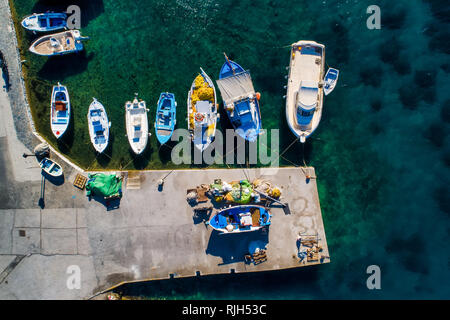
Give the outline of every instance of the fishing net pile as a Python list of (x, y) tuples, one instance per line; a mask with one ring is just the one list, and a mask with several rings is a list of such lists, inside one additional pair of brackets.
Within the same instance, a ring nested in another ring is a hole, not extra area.
[(261, 193), (275, 199), (280, 199), (281, 195), (281, 189), (278, 187), (273, 185), (269, 180), (257, 179), (251, 183), (247, 180), (233, 181), (229, 183), (221, 181), (221, 179), (217, 179), (210, 186), (210, 191), (216, 202), (222, 202), (243, 204), (247, 204), (251, 202), (259, 203), (261, 200)]
[(226, 201), (226, 202), (242, 204), (248, 204), (252, 199), (253, 195), (253, 188), (249, 181), (247, 180), (234, 181), (230, 183), (224, 182), (219, 180), (209, 186), (216, 201), (219, 202)]

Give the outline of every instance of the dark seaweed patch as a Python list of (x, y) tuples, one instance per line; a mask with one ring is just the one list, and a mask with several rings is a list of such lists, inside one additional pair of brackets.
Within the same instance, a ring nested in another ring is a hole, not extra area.
[(433, 16), (438, 20), (443, 23), (450, 23), (450, 6), (445, 2), (441, 0), (424, 0), (424, 2), (428, 3), (430, 6), (431, 11)]
[(386, 27), (387, 28), (393, 30), (402, 28), (404, 24), (407, 14), (406, 10), (402, 9), (401, 9), (397, 11), (389, 10), (384, 10), (382, 14), (381, 23), (382, 28)]
[(450, 197), (448, 197), (450, 191), (448, 187), (448, 186), (442, 186), (438, 188), (437, 188), (433, 194), (434, 199), (437, 203), (441, 211), (446, 212), (444, 213), (450, 214)]
[(425, 33), (430, 39), (429, 44), (429, 48), (434, 51), (439, 52), (450, 54), (450, 32), (446, 29), (448, 29), (448, 24), (431, 23), (427, 25)]
[(432, 123), (424, 132), (423, 134), (426, 139), (430, 141), (433, 145), (440, 148), (444, 145), (444, 142), (446, 137), (446, 133), (444, 127), (439, 123)]
[(441, 69), (447, 73), (449, 73), (450, 71), (450, 65), (449, 63), (445, 63), (441, 65)]
[(442, 105), (440, 115), (441, 115), (441, 119), (445, 122), (450, 123), (450, 99), (447, 99)]
[(369, 126), (370, 131), (373, 135), (377, 135), (383, 132), (383, 128), (379, 123), (375, 122), (373, 124), (372, 122)]
[(430, 88), (435, 86), (435, 82), (434, 72), (433, 72), (429, 70), (417, 70), (414, 75), (414, 81), (419, 87), (424, 88)]
[(397, 42), (394, 38), (390, 38), (381, 44), (379, 50), (380, 58), (384, 63), (392, 65), (395, 71), (400, 74), (403, 75), (407, 74), (411, 72), (411, 68), (409, 63), (402, 53), (402, 48), (398, 41)]
[(383, 73), (381, 69), (380, 68), (372, 67), (365, 67), (367, 68), (361, 70), (360, 72), (360, 76), (361, 80), (365, 85), (369, 85), (375, 87), (379, 87), (381, 82), (381, 80)]
[(425, 274), (428, 273), (428, 269), (426, 265), (425, 259), (423, 259), (423, 255), (426, 251), (426, 247), (424, 242), (420, 235), (416, 233), (405, 239), (403, 238), (396, 237), (392, 239), (385, 245), (385, 249), (387, 253), (393, 254), (397, 257), (405, 268), (406, 269), (413, 272)]
[(381, 110), (382, 106), (382, 101), (380, 100), (375, 100), (373, 101), (372, 101), (370, 105), (371, 105), (372, 110), (376, 111), (377, 112)]
[(442, 160), (445, 166), (449, 168), (450, 168), (450, 153), (448, 152), (446, 153), (442, 156)]
[(415, 87), (409, 87), (401, 86), (398, 91), (399, 93), (399, 97), (402, 104), (405, 109), (413, 110), (417, 108), (418, 101), (417, 97), (415, 93), (417, 92)]

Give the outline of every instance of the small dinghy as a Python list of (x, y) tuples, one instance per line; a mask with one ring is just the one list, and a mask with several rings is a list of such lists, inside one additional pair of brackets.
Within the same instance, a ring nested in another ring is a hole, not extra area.
[(50, 35), (43, 36), (39, 38), (33, 42), (29, 49), (33, 53), (43, 56), (52, 56), (68, 54), (78, 52), (83, 50), (84, 48), (82, 41), (90, 38), (86, 37), (82, 37), (79, 30), (70, 30), (59, 33)]
[(97, 152), (101, 153), (105, 150), (108, 145), (109, 141), (109, 129), (111, 124), (108, 119), (104, 106), (93, 97), (93, 102), (90, 104), (87, 117), (88, 121), (89, 130), (91, 141), (94, 147)]
[(58, 86), (53, 86), (51, 102), (51, 106), (50, 119), (51, 129), (55, 137), (58, 139), (62, 137), (66, 131), (69, 125), (70, 121), (71, 111), (69, 95), (66, 87), (58, 83)]
[(31, 31), (40, 32), (45, 32), (54, 31), (58, 30), (63, 29), (67, 26), (67, 13), (59, 13), (49, 12), (47, 13), (41, 13), (30, 15), (26, 17), (22, 20), (22, 26), (26, 29)]
[(337, 83), (339, 74), (339, 70), (334, 68), (329, 68), (327, 71), (327, 72), (324, 79), (324, 86), (323, 88), (325, 96), (326, 96), (333, 91)]
[(250, 72), (245, 70), (237, 63), (228, 59), (224, 53), (226, 60), (221, 69), (217, 83), (220, 90), (227, 114), (236, 132), (244, 139), (252, 142), (256, 141), (261, 129), (261, 119), (259, 102), (260, 94), (255, 92), (251, 77)]
[(161, 93), (160, 97), (158, 101), (156, 116), (155, 126), (155, 130), (158, 141), (162, 144), (164, 144), (169, 141), (173, 133), (175, 127), (176, 121), (176, 108), (177, 104), (173, 93), (169, 93)]
[(287, 122), (291, 130), (299, 139), (302, 144), (313, 133), (318, 126), (321, 119), (323, 103), (323, 90), (322, 81), (324, 72), (325, 50), (325, 46), (314, 41), (300, 41), (291, 45), (291, 54), (286, 99), (286, 114)]
[(126, 124), (127, 136), (131, 147), (134, 153), (138, 155), (143, 152), (147, 145), (149, 135), (148, 130), (148, 121), (146, 104), (144, 100), (139, 101), (136, 97), (133, 102), (129, 101), (125, 103), (125, 110)]
[(219, 212), (210, 219), (208, 223), (212, 228), (223, 233), (237, 233), (255, 231), (267, 226), (271, 225), (271, 214), (267, 209), (261, 206), (253, 205), (242, 205), (233, 207), (227, 208)]
[(218, 117), (217, 112), (216, 93), (214, 85), (212, 81), (202, 68), (200, 68), (201, 72), (194, 80), (188, 94), (187, 106), (188, 120), (188, 127), (194, 146), (202, 152), (210, 145), (214, 138), (216, 130), (216, 125)]
[(52, 160), (48, 158), (45, 158), (41, 160), (40, 165), (43, 171), (50, 175), (54, 177), (58, 177), (62, 175), (63, 173), (62, 167), (59, 164)]

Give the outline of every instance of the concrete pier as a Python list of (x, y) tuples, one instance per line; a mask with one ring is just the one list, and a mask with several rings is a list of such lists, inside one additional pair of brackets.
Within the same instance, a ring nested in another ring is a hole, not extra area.
[[(97, 276), (99, 280), (99, 291), (126, 281), (148, 280), (236, 272), (250, 272), (283, 269), (321, 263), (321, 261), (299, 263), (297, 241), (298, 236), (317, 236), (323, 250), (320, 256), (329, 257), (319, 203), (316, 182), (313, 178), (307, 183), (304, 170), (308, 171), (310, 176), (314, 176), (314, 168), (281, 168), (272, 176), (273, 169), (245, 169), (246, 173), (252, 181), (256, 178), (265, 179), (282, 188), (282, 201), (289, 204), (290, 214), (286, 215), (281, 206), (277, 204), (271, 207), (272, 223), (267, 233), (259, 231), (239, 234), (220, 234), (194, 217), (194, 210), (185, 199), (187, 190), (203, 184), (210, 184), (217, 178), (227, 181), (246, 179), (242, 169), (211, 170), (183, 170), (172, 173), (166, 180), (162, 191), (158, 191), (158, 181), (166, 172), (148, 172), (141, 175), (142, 182), (140, 190), (126, 190), (119, 209), (107, 213), (96, 205), (91, 206), (87, 217), (88, 233)], [(256, 265), (244, 263), (244, 256), (248, 251), (248, 246), (251, 240), (259, 240), (267, 243), (267, 261)], [(329, 258), (323, 258), (322, 263), (329, 262)]]

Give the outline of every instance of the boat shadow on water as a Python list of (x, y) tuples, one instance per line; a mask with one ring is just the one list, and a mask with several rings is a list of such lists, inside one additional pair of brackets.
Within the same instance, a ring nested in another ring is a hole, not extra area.
[(245, 232), (234, 234), (222, 234), (215, 230), (212, 231), (205, 254), (221, 257), (223, 262), (218, 265), (222, 265), (245, 261), (245, 256), (249, 251), (249, 244), (254, 241), (267, 245), (269, 237), (269, 229), (263, 229), (251, 232)]
[(161, 146), (158, 141), (158, 151), (159, 157), (162, 163), (165, 164), (172, 160), (172, 150), (176, 145), (178, 142), (170, 140)]
[(133, 162), (134, 168), (138, 170), (142, 170), (146, 168), (147, 167), (149, 163), (154, 150), (153, 149), (150, 145), (151, 144), (148, 144), (144, 151), (139, 155), (136, 155), (132, 149), (131, 148), (130, 146), (129, 151), (129, 152)]
[(102, 153), (98, 154), (97, 152), (97, 156), (96, 159), (99, 165), (104, 168), (108, 166), (108, 165), (112, 159), (112, 146), (114, 143), (114, 135), (111, 131), (109, 134), (109, 141), (108, 145), (105, 150)]
[(56, 12), (66, 12), (67, 8), (72, 5), (77, 5), (81, 10), (81, 28), (87, 27), (89, 22), (104, 13), (104, 7), (103, 0), (80, 0), (76, 1), (70, 0), (43, 0), (37, 1), (31, 11), (32, 12), (46, 12), (49, 10)]
[(41, 69), (38, 73), (38, 77), (51, 81), (55, 81), (67, 78), (68, 77), (79, 74), (83, 72), (87, 69), (89, 61), (93, 59), (95, 53), (91, 52), (88, 55), (83, 49), (83, 51), (73, 54), (59, 56), (55, 56), (49, 57)]
[(74, 134), (75, 130), (74, 125), (74, 118), (75, 117), (71, 116), (69, 121), (69, 125), (66, 131), (63, 136), (56, 140), (58, 148), (62, 153), (67, 154), (69, 153), (72, 147), (74, 140)]

